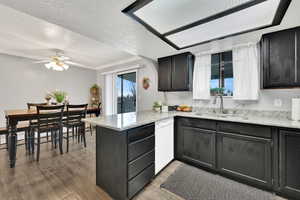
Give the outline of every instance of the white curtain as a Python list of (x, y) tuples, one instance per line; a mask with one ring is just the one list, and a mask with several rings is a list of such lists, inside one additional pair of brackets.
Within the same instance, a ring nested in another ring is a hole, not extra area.
[(114, 102), (116, 101), (115, 81), (115, 74), (113, 73), (109, 74), (106, 74), (105, 77), (105, 92), (104, 97), (105, 95), (104, 107), (105, 115), (111, 115), (116, 113), (116, 107)]
[(259, 96), (259, 61), (258, 44), (249, 44), (249, 45), (233, 48), (233, 65), (234, 83), (234, 87), (233, 100), (258, 100)]
[(210, 90), (211, 70), (211, 56), (210, 54), (206, 54), (204, 55), (200, 55), (196, 57), (194, 68), (193, 83), (193, 99), (204, 100), (209, 100), (210, 98)]

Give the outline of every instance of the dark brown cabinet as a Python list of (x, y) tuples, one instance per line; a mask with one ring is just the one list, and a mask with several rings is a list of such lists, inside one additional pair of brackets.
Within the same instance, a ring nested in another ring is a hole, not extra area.
[(274, 185), (273, 181), (274, 167), (273, 163), (274, 157), (273, 133), (271, 127), (250, 124), (227, 122), (190, 118), (178, 117), (175, 122), (176, 127), (175, 131), (175, 158), (198, 167), (203, 167), (238, 180), (261, 188), (272, 189)]
[(261, 59), (263, 78), (263, 88), (279, 88), (296, 87), (300, 86), (300, 66), (298, 63), (299, 55), (298, 50), (299, 52), (298, 36), (299, 38), (299, 28), (294, 28), (296, 29), (292, 29), (271, 33), (267, 34), (263, 36), (261, 44)]
[(122, 131), (118, 131), (102, 127), (97, 127), (96, 142), (96, 184), (106, 191), (114, 199), (127, 200), (132, 198), (148, 184), (153, 178), (155, 174), (155, 137), (154, 133), (155, 129), (154, 123)]
[(158, 58), (158, 63), (159, 67), (158, 72), (158, 90), (161, 91), (167, 91), (171, 89), (171, 85), (172, 63), (172, 57), (167, 57), (159, 59)]
[(272, 168), (271, 161), (272, 157), (271, 144), (271, 139), (261, 138), (231, 133), (218, 132), (217, 147), (218, 166), (218, 170), (222, 173), (232, 177), (237, 178), (251, 184), (258, 185), (262, 187), (268, 188), (272, 188)]
[(280, 133), (280, 163), (280, 191), (284, 194), (292, 198), (300, 199), (300, 132), (281, 130)]
[(209, 168), (215, 168), (215, 143), (216, 133), (215, 131), (199, 129), (200, 128), (185, 127), (185, 126), (180, 128), (180, 134), (182, 134), (182, 158), (186, 161), (193, 163), (193, 164)]
[(296, 50), (295, 54), (296, 56), (295, 60), (297, 72), (296, 71), (297, 75), (297, 84), (299, 84), (300, 86), (300, 29), (299, 27), (296, 31), (296, 35), (295, 40), (296, 49), (294, 50)]
[(158, 60), (158, 66), (159, 64), (158, 73), (158, 90), (161, 91), (188, 91), (192, 89), (192, 80), (194, 60), (194, 56), (190, 53), (182, 53), (184, 54), (180, 54), (172, 56), (160, 58)]

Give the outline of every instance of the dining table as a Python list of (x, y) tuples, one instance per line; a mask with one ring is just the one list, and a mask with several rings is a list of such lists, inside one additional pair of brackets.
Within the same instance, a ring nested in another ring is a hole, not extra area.
[[(36, 110), (35, 109), (31, 110), (27, 109), (20, 109), (16, 110), (5, 110), (5, 117), (7, 121), (8, 139), (8, 144), (9, 160), (9, 164), (11, 168), (14, 168), (16, 164), (17, 142), (17, 126), (19, 122), (25, 121), (36, 120), (38, 119), (38, 115)], [(101, 110), (102, 109), (96, 106), (95, 107), (89, 106), (87, 109), (87, 114), (95, 114), (97, 118), (100, 114)], [(63, 115), (66, 116), (67, 112), (66, 108), (63, 112)], [(68, 111), (71, 112), (73, 111)]]

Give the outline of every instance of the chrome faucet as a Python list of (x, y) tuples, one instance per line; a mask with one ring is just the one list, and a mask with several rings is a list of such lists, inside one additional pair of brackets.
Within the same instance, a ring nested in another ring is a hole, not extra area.
[(221, 94), (216, 94), (213, 101), (213, 104), (216, 104), (218, 96), (219, 98), (220, 96), (220, 112), (221, 114), (225, 114), (224, 109), (223, 95)]

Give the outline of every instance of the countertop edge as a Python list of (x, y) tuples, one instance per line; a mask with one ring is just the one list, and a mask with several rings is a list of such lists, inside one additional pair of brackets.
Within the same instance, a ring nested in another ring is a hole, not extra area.
[[(300, 124), (300, 122), (296, 122), (294, 123), (299, 123), (298, 125), (291, 125), (283, 124), (286, 122), (280, 123), (264, 121), (260, 122), (247, 119), (244, 120), (240, 119), (231, 118), (215, 117), (200, 115), (202, 116), (191, 113), (174, 113), (173, 115), (171, 114), (168, 116), (160, 116), (156, 118), (151, 120), (147, 120), (143, 121), (127, 126), (123, 128), (119, 128), (114, 126), (111, 126), (106, 124), (93, 121), (93, 119), (98, 119), (96, 118), (87, 118), (82, 120), (82, 121), (98, 126), (111, 129), (118, 131), (122, 131), (134, 128), (141, 126), (159, 121), (170, 118), (179, 117), (184, 117), (200, 119), (213, 120), (227, 122), (240, 123), (257, 125), (274, 127), (285, 128), (296, 129), (300, 129)], [(286, 123), (293, 123), (293, 121), (290, 121)]]

